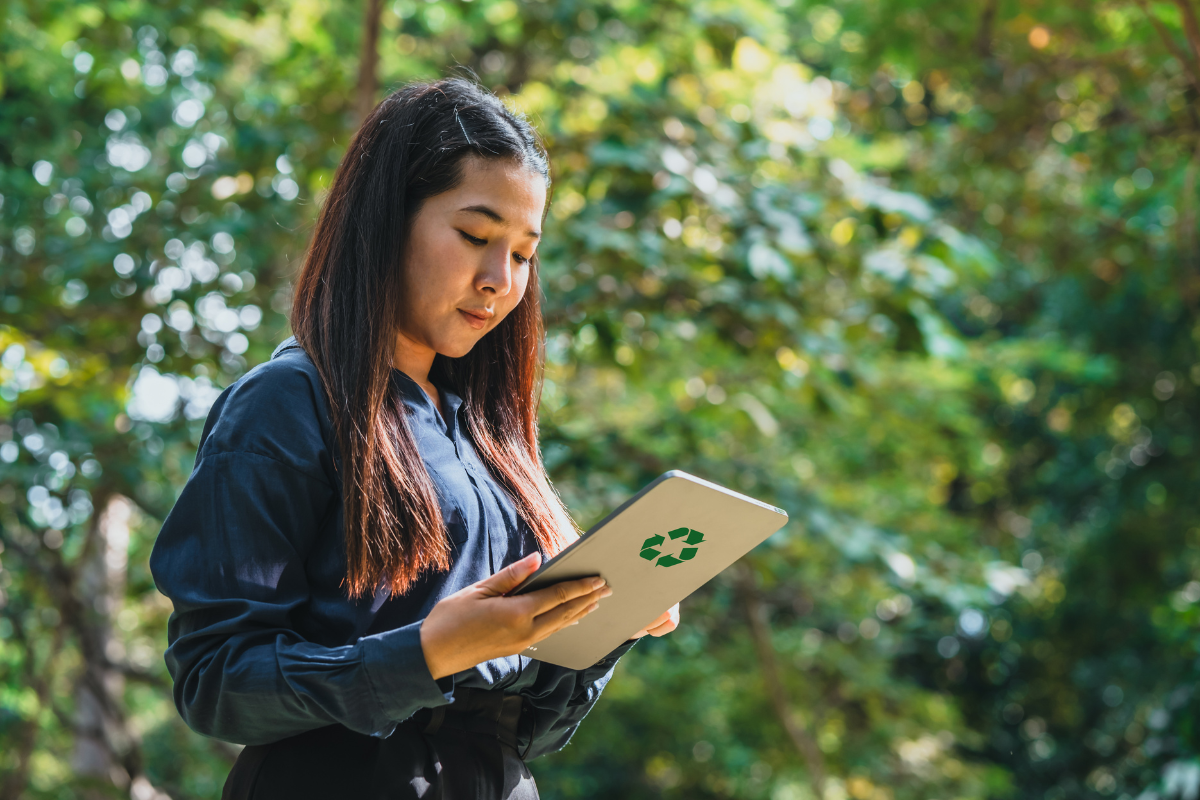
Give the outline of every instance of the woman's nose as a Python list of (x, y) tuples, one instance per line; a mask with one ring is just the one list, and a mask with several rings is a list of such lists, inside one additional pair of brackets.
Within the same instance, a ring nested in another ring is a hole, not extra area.
[(484, 262), (482, 271), (477, 279), (478, 288), (482, 290), (490, 289), (500, 296), (508, 294), (512, 287), (512, 262), (513, 256), (507, 247), (496, 247), (494, 253), (489, 253)]

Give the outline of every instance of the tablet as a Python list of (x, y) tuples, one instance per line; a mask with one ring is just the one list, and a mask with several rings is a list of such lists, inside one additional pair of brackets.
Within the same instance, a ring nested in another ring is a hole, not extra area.
[(789, 517), (783, 510), (675, 469), (660, 476), (539, 569), (509, 594), (523, 594), (563, 581), (598, 575), (606, 579), (613, 593), (576, 625), (568, 626), (522, 652), (533, 659), (578, 670), (593, 665), (676, 603), (678, 603), (785, 525)]

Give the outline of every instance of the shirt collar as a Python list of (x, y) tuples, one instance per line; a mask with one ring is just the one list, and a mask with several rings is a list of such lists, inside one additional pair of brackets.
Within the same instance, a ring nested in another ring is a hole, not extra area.
[(294, 336), (290, 336), (279, 344), (271, 354), (271, 359), (273, 359), (285, 351), (292, 349), (302, 349)]
[(441, 401), (447, 415), (444, 419), (425, 390), (409, 376), (400, 370), (393, 368), (392, 373), (395, 385), (399, 390), (406, 405), (412, 412), (443, 429), (447, 429), (451, 437), (457, 434), (457, 416), (463, 402), (460, 396), (442, 384), (434, 383), (441, 397)]
[[(454, 437), (457, 433), (457, 416), (463, 402), (459, 395), (439, 383), (434, 383), (441, 396), (443, 407), (448, 413), (448, 418), (443, 418), (423, 389), (408, 375), (393, 367), (392, 374), (395, 384), (400, 391), (406, 405), (415, 413), (428, 417), (428, 421), (437, 424), (440, 428), (445, 429)], [(273, 359), (289, 349), (302, 349), (294, 336), (288, 336), (271, 354)]]

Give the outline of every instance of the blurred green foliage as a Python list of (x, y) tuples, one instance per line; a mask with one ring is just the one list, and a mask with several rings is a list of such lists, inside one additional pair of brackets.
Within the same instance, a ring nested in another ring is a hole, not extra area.
[[(938, 798), (1194, 798), (1200, 783), (1200, 735), (1195, 729), (1200, 547), (1196, 460), (1200, 275), (1197, 216), (1199, 37), (1193, 2), (947, 2), (940, 0), (573, 2), (398, 0), (382, 5), (378, 51), (384, 88), (466, 67), (537, 123), (551, 152), (556, 180), (541, 261), (548, 325), (542, 444), (549, 470), (584, 527), (666, 468), (685, 468), (787, 508), (790, 526), (685, 603), (683, 628), (633, 650), (569, 748), (532, 764), (546, 796), (899, 800)], [(9, 0), (0, 46), (0, 797), (216, 798), (236, 749), (190, 733), (176, 716), (161, 656), (170, 604), (155, 591), (146, 564), (155, 533), (189, 471), (208, 404), (285, 336), (290, 276), (353, 127), (365, 4), (324, 0), (95, 4)]]

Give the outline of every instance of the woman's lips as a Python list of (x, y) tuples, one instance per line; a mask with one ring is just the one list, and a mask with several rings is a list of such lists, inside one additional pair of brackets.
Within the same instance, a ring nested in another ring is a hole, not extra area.
[(470, 312), (459, 308), (458, 310), (465, 320), (473, 329), (480, 330), (486, 326), (489, 320), (491, 315), (485, 315), (480, 313)]

